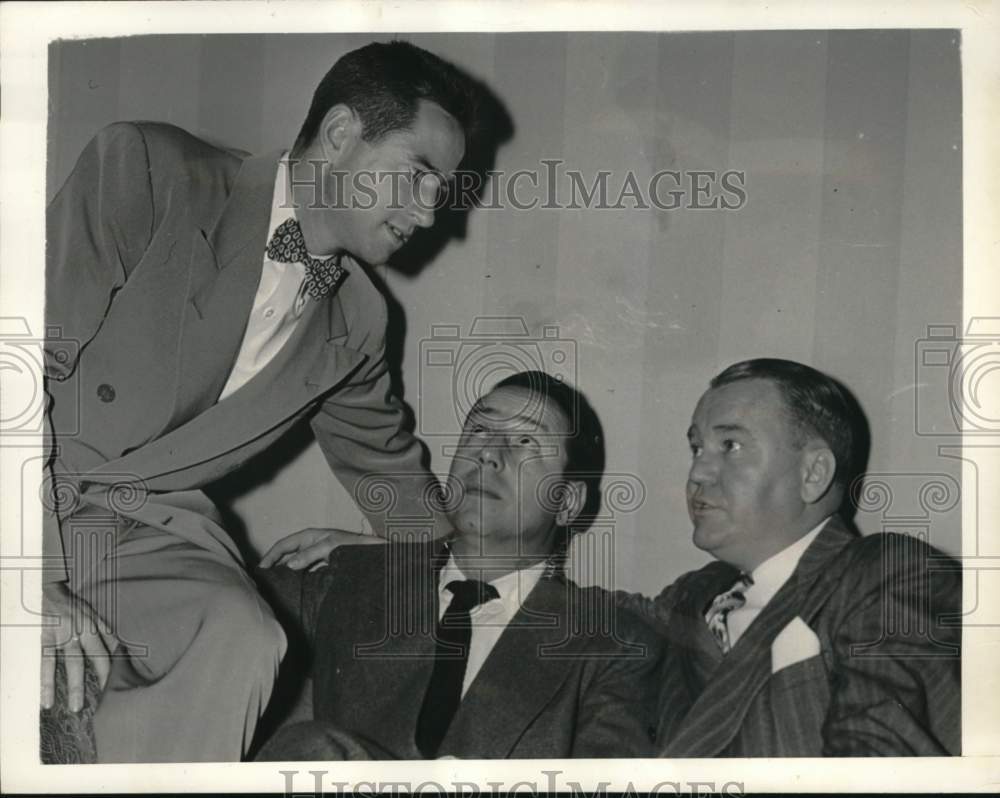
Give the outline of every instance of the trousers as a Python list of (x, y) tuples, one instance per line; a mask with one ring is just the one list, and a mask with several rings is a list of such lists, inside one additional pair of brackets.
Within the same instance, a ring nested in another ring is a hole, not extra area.
[(102, 615), (120, 644), (94, 718), (98, 762), (238, 762), (250, 745), (256, 724), (267, 703), (287, 644), (284, 632), (246, 572), (239, 553), (213, 515), (216, 509), (203, 493), (193, 491), (156, 498), (144, 512), (172, 524), (135, 522), (118, 534), (107, 559), (84, 575), (74, 589)]

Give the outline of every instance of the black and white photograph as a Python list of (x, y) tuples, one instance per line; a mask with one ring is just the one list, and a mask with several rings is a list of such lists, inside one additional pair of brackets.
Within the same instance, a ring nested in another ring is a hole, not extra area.
[(758, 789), (984, 789), (998, 780), (995, 664), (1000, 475), (1000, 288), (995, 281), (998, 75), (996, 10), (942, 2), (938, 14), (831, 17), (744, 7), (672, 15), (666, 6), (581, 4), (580, 18), (500, 3), (461, 13), (452, 4), (60, 3), (34, 17), (26, 2), (5, 4), (3, 69), (2, 324), (3, 771), (11, 791), (253, 790), (288, 795), (383, 791), (389, 777), (407, 792), (504, 789), (745, 793)]

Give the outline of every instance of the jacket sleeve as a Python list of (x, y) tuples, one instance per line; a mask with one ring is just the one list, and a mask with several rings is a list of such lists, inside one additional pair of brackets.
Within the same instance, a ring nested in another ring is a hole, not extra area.
[(376, 534), (386, 538), (392, 533), (407, 532), (438, 537), (446, 533), (447, 525), (436, 508), (435, 496), (438, 483), (427, 467), (422, 445), (406, 428), (406, 413), (402, 402), (392, 394), (382, 333), (368, 360), (350, 382), (333, 391), (312, 417), (312, 429), (332, 470), (369, 520)]
[(154, 221), (153, 195), (150, 182), (148, 152), (139, 126), (119, 122), (100, 131), (84, 149), (68, 179), (46, 210), (46, 260), (44, 377), (46, 389), (46, 499), (43, 516), (43, 548), (47, 565), (44, 579), (48, 582), (66, 580), (66, 574), (60, 527), (70, 508), (72, 491), (59, 488), (59, 431), (53, 423), (53, 398), (48, 389), (49, 382), (65, 380), (76, 370), (80, 354), (100, 329), (116, 292), (121, 289), (141, 258), (151, 238)]
[(960, 638), (961, 572), (956, 562), (925, 546), (887, 540), (880, 556), (867, 557), (849, 589), (853, 595), (834, 637), (834, 669), (830, 707), (823, 729), (824, 755), (940, 756), (961, 754)]
[(655, 598), (651, 598), (641, 593), (632, 593), (622, 590), (616, 590), (613, 594), (618, 608), (632, 613), (641, 618), (649, 624), (663, 633), (668, 634), (672, 628), (671, 622), (677, 608), (677, 603), (679, 596), (678, 581), (665, 587)]

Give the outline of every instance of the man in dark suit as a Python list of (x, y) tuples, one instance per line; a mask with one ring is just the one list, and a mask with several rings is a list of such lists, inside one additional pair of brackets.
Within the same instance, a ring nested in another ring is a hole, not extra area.
[[(259, 759), (619, 757), (651, 755), (655, 706), (649, 700), (661, 651), (657, 636), (629, 612), (614, 608), (611, 593), (584, 591), (562, 577), (560, 563), (572, 532), (585, 524), (597, 495), (603, 449), (594, 412), (573, 389), (541, 372), (524, 372), (503, 380), (470, 411), (450, 472), (448, 516), (455, 533), (445, 545), (401, 538), (383, 545), (337, 547), (327, 568), (305, 574), (304, 595), (326, 594), (305, 625), (314, 629), (313, 720), (284, 727), (262, 750)], [(270, 571), (276, 581), (295, 581), (300, 572), (279, 568)]]
[[(385, 357), (386, 303), (364, 269), (384, 262), (419, 229), (433, 225), (436, 198), (464, 156), (474, 105), (472, 82), (450, 65), (413, 45), (397, 42), (365, 46), (342, 57), (321, 81), (292, 152), (244, 158), (216, 148), (170, 125), (117, 123), (97, 134), (48, 210), (46, 325), (59, 331), (47, 344), (46, 375), (53, 448), (47, 469), (44, 611), (59, 621), (43, 630), (42, 705), (52, 704), (56, 650), (66, 664), (71, 709), (82, 706), (83, 662), (87, 658), (106, 684), (94, 721), (100, 761), (213, 761), (238, 759), (247, 747), (285, 646), (284, 635), (244, 571), (242, 560), (202, 488), (246, 462), (307, 417), (332, 468), (349, 492), (372, 473), (411, 474), (397, 483), (402, 512), (436, 522), (421, 497), (436, 483), (425, 468), (420, 445), (404, 428), (404, 409), (391, 392)], [(382, 531), (384, 519), (372, 514), (373, 529)]]
[(841, 384), (809, 367), (785, 360), (760, 359), (734, 364), (717, 376), (696, 407), (688, 434), (692, 457), (686, 492), (695, 545), (718, 560), (679, 579), (652, 601), (633, 594), (623, 602), (660, 625), (669, 642), (661, 688), (660, 753), (668, 757), (770, 756), (953, 755), (960, 754), (960, 573), (954, 561), (917, 539), (892, 533), (860, 537), (838, 512), (859, 462), (864, 426), (860, 408)]

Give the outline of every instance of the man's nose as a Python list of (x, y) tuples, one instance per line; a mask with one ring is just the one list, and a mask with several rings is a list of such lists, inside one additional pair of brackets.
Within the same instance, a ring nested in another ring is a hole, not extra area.
[(716, 468), (711, 458), (703, 454), (693, 458), (689, 471), (688, 477), (688, 481), (695, 485), (702, 485), (709, 484), (715, 480), (716, 476)]
[(480, 465), (497, 471), (501, 470), (503, 461), (497, 448), (494, 443), (495, 439), (491, 437), (483, 441), (480, 447), (476, 458)]
[(411, 207), (411, 216), (414, 222), (418, 227), (429, 228), (434, 224), (435, 218), (434, 210), (424, 204), (420, 200), (416, 200)]

